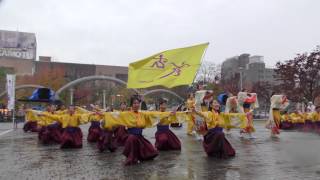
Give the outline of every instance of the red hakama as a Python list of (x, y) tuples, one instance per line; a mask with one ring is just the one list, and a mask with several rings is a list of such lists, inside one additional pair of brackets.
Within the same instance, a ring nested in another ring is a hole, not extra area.
[(310, 132), (314, 130), (314, 122), (313, 124), (312, 120), (305, 120), (305, 123), (303, 129), (304, 132)]
[(125, 143), (129, 135), (125, 127), (126, 126), (121, 126), (117, 127), (114, 131), (114, 135), (116, 139), (117, 145), (120, 146), (124, 146)]
[(24, 132), (30, 132), (28, 131), (33, 132), (38, 132), (37, 122), (35, 121), (29, 121), (25, 123), (23, 128)]
[(38, 137), (41, 143), (45, 144), (60, 143), (61, 141), (61, 128), (62, 130), (60, 123), (55, 123), (50, 125), (42, 127), (41, 127), (38, 133)]
[(157, 155), (158, 157), (158, 152), (148, 140), (143, 137), (141, 128), (129, 128), (128, 130), (129, 134), (124, 147), (123, 153), (127, 158), (125, 162), (125, 165), (130, 165), (138, 163), (140, 161), (153, 160)]
[(107, 149), (111, 152), (113, 152), (117, 149), (117, 145), (115, 137), (113, 135), (113, 131), (108, 130), (106, 129), (102, 129), (101, 132), (100, 136), (98, 140), (97, 146), (100, 152), (102, 152)]
[(61, 149), (62, 148), (82, 148), (82, 137), (83, 137), (81, 129), (78, 127), (66, 127), (62, 135)]
[(156, 140), (155, 145), (155, 147), (159, 150), (164, 150), (162, 151), (171, 150), (181, 150), (181, 143), (180, 141), (174, 133), (169, 129), (169, 125), (158, 125), (157, 127), (157, 131), (155, 135)]
[(235, 151), (229, 142), (225, 137), (224, 132), (223, 134), (222, 128), (218, 127), (214, 128), (209, 129), (207, 133), (204, 137), (203, 146), (208, 156), (210, 156), (220, 158), (226, 158), (235, 156)]
[(281, 129), (285, 130), (289, 130), (293, 129), (293, 124), (292, 123), (287, 121), (283, 121), (282, 123), (281, 121), (280, 128)]
[(93, 121), (92, 120), (91, 125), (88, 131), (89, 131), (87, 139), (88, 142), (97, 142), (99, 139), (101, 133), (100, 122), (98, 121)]

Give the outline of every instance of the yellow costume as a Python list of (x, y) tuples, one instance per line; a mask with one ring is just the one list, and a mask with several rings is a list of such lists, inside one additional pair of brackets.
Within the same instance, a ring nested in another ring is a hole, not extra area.
[(45, 111), (40, 114), (42, 115), (37, 117), (39, 117), (38, 124), (40, 126), (45, 127), (53, 123), (54, 122), (50, 116), (54, 116), (54, 114), (50, 112), (46, 111)]
[(267, 128), (271, 129), (271, 135), (281, 134), (280, 133), (279, 131), (281, 119), (280, 110), (285, 109), (289, 104), (288, 100), (287, 100), (286, 96), (282, 95), (273, 95), (270, 100), (271, 102), (269, 113), (269, 118), (266, 125)]
[(247, 118), (245, 113), (221, 113), (220, 115), (224, 122), (224, 128), (229, 129), (234, 128), (238, 128), (243, 129), (247, 127), (248, 125), (248, 123)]
[(281, 122), (291, 122), (291, 119), (289, 114), (283, 114), (281, 117)]
[(72, 114), (72, 115), (68, 113), (69, 114), (58, 115), (50, 114), (46, 114), (43, 116), (47, 121), (50, 124), (54, 121), (60, 122), (62, 124), (62, 128), (71, 127), (79, 127), (80, 124), (83, 124), (87, 122), (88, 121), (84, 121), (82, 117), (84, 115), (76, 114)]
[[(187, 134), (191, 135), (195, 127), (195, 118), (193, 115), (191, 120), (187, 122)], [(195, 108), (195, 99), (193, 98), (189, 98), (187, 101), (187, 108), (190, 112), (192, 109), (193, 108)]]
[(28, 121), (33, 122), (37, 122), (40, 118), (37, 116), (35, 111), (30, 109), (26, 110), (25, 118), (26, 122), (30, 122)]
[(164, 124), (162, 125), (167, 125), (174, 122), (179, 122), (186, 121), (187, 119), (186, 113), (182, 112), (178, 112), (174, 115), (173, 115), (169, 112), (151, 112), (145, 111), (137, 112), (129, 111), (125, 111), (123, 112), (105, 112), (104, 115), (103, 123), (103, 128), (107, 129), (111, 129), (114, 127), (121, 126), (125, 126), (129, 128), (144, 128), (153, 127), (159, 123)]
[(320, 122), (320, 113), (318, 112), (314, 112), (311, 114), (311, 118), (313, 122)]
[(291, 113), (290, 116), (290, 118), (294, 124), (299, 123), (304, 123), (304, 116), (302, 114), (296, 113)]
[(222, 129), (225, 125), (224, 119), (218, 114), (220, 113), (209, 111), (207, 112), (198, 112), (198, 116), (199, 115), (204, 118), (205, 121), (208, 128), (209, 129), (211, 129), (217, 127), (222, 127)]

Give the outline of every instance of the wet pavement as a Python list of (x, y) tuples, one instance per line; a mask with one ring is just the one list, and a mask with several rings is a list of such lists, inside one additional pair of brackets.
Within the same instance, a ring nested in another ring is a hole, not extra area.
[[(202, 147), (202, 143), (185, 134), (185, 128), (173, 130), (182, 142), (182, 152), (160, 152), (160, 154), (155, 160), (146, 162), (133, 166), (123, 166), (124, 157), (121, 153), (123, 148), (120, 148), (114, 153), (107, 152), (99, 153), (95, 144), (91, 144), (87, 143), (84, 137), (83, 149), (60, 150), (58, 145), (44, 146), (38, 143), (37, 138), (37, 134), (31, 133), (23, 133), (21, 128), (22, 124), (19, 125), (20, 129), (5, 134), (0, 136), (0, 179), (152, 179), (220, 179), (224, 180), (251, 179), (271, 180), (276, 179), (285, 179), (289, 180), (300, 179), (309, 179), (311, 180), (320, 179), (320, 136), (312, 133), (294, 132), (282, 132), (279, 139), (271, 139), (268, 131), (264, 127), (264, 122), (255, 122), (257, 132), (253, 135), (257, 138), (249, 140), (240, 138), (238, 131), (234, 130), (231, 135), (226, 136), (236, 150), (236, 157), (225, 160), (221, 160), (207, 157)], [(155, 129), (148, 129), (144, 131), (145, 137), (154, 143), (154, 137)], [(0, 123), (0, 133), (10, 128), (12, 124), (4, 123)], [(88, 126), (88, 124), (81, 127), (86, 138)]]

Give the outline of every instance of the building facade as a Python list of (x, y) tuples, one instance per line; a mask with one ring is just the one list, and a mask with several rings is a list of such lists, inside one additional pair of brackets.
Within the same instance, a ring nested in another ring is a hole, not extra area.
[(35, 34), (33, 33), (0, 30), (0, 68), (9, 72), (14, 73), (19, 76), (20, 75), (32, 75), (40, 72), (44, 69), (48, 70), (63, 69), (64, 77), (69, 81), (70, 81), (83, 77), (95, 75), (104, 75), (114, 77), (122, 80), (127, 82), (128, 76), (128, 67), (118, 66), (101, 65), (87, 64), (83, 64), (63, 62), (56, 62), (52, 61), (50, 56), (40, 56), (38, 60), (36, 58), (37, 43)]
[(227, 82), (230, 79), (236, 77), (241, 77), (242, 79), (243, 84), (251, 84), (251, 85), (257, 82), (268, 82), (275, 85), (276, 81), (274, 77), (275, 73), (274, 69), (266, 67), (263, 56), (250, 56), (250, 54), (243, 54), (241, 55), (226, 59), (222, 64), (221, 71), (221, 79)]

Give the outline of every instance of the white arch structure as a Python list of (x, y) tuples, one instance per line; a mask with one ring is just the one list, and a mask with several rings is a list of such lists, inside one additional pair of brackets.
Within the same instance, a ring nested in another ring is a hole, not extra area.
[[(80, 78), (70, 82), (66, 84), (56, 91), (55, 96), (58, 100), (61, 93), (61, 92), (67, 89), (80, 83), (89, 81), (94, 80), (107, 80), (111, 81), (124, 85), (126, 85), (126, 82), (114, 77), (98, 75), (94, 75), (96, 76), (89, 76)], [(155, 90), (150, 90), (144, 93), (143, 96), (146, 96), (153, 93), (162, 92), (170, 94), (175, 96), (179, 99), (183, 101), (184, 101), (184, 98), (183, 98), (174, 92), (166, 89), (153, 89)], [(20, 85), (16, 86), (15, 90), (27, 88), (44, 88), (44, 86), (33, 84), (23, 84), (25, 85)], [(7, 91), (3, 91), (0, 95), (0, 99), (1, 98), (6, 95)], [(138, 90), (135, 89), (131, 89), (137, 93), (139, 93)]]
[[(15, 90), (23, 89), (30, 88), (44, 88), (44, 86), (33, 84), (25, 84), (23, 85), (19, 85), (15, 87)], [(1, 98), (7, 94), (7, 91), (3, 91), (0, 95), (0, 99)]]
[(155, 90), (150, 90), (144, 93), (143, 96), (146, 96), (150, 94), (159, 92), (163, 92), (176, 96), (179, 100), (184, 101), (184, 98), (183, 98), (174, 92), (166, 89), (153, 89)]
[[(94, 80), (107, 80), (115, 82), (120, 84), (124, 85), (128, 84), (126, 82), (114, 77), (98, 75), (93, 75), (95, 76), (89, 76), (80, 78), (70, 82), (63, 86), (58, 90), (57, 90), (56, 94), (56, 98), (58, 99), (61, 92), (80, 83), (89, 81)], [(134, 91), (137, 93), (139, 92), (135, 89), (131, 89)]]

